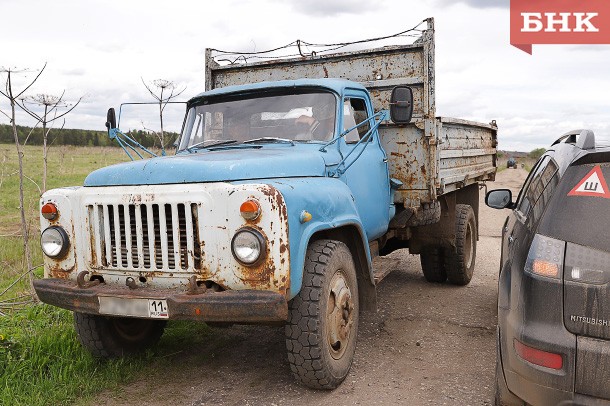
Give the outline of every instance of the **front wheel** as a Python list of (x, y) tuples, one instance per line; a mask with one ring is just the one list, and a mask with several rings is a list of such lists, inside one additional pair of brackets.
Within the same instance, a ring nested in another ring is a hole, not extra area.
[(310, 244), (306, 255), (302, 287), (299, 293), (289, 304), (289, 318), (285, 329), (289, 363), (295, 378), (305, 385), (315, 389), (333, 389), (339, 386), (346, 377), (350, 369), (355, 351), (359, 313), (358, 290), (355, 266), (350, 252), (347, 246), (341, 242), (332, 240), (318, 240)]
[(74, 312), (75, 329), (81, 343), (93, 356), (103, 358), (115, 358), (140, 352), (157, 343), (162, 335), (166, 324), (165, 320), (155, 320), (120, 317), (110, 317)]

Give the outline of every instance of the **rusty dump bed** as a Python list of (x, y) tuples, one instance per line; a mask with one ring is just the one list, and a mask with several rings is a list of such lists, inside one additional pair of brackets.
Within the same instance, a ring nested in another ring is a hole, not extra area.
[(206, 90), (221, 87), (274, 80), (292, 80), (302, 78), (345, 78), (362, 84), (369, 90), (376, 111), (388, 109), (391, 90), (398, 85), (409, 85), (414, 91), (414, 114), (411, 124), (404, 126), (399, 126), (387, 121), (380, 128), (380, 136), (389, 159), (390, 175), (403, 183), (394, 200), (408, 207), (417, 207), (421, 203), (436, 199), (438, 195), (450, 192), (478, 181), (494, 180), (496, 167), (497, 128), (494, 123), (486, 124), (436, 116), (435, 103), (434, 21), (429, 18), (427, 28), (419, 38), (412, 44), (294, 59), (275, 59), (263, 62), (222, 65), (214, 60), (212, 50), (206, 50)]

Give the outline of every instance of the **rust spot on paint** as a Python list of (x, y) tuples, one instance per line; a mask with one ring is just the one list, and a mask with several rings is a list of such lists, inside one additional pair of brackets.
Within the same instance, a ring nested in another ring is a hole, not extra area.
[(70, 275), (70, 273), (74, 270), (75, 266), (74, 265), (68, 269), (64, 269), (59, 265), (61, 264), (53, 264), (48, 267), (48, 272), (50, 277), (54, 278), (63, 279), (68, 279)]

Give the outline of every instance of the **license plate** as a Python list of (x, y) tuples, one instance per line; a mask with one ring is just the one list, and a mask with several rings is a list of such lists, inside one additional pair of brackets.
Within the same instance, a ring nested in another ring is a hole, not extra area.
[(102, 314), (121, 316), (156, 318), (166, 319), (169, 318), (167, 302), (165, 299), (159, 299), (121, 298), (101, 296), (99, 298), (99, 313)]

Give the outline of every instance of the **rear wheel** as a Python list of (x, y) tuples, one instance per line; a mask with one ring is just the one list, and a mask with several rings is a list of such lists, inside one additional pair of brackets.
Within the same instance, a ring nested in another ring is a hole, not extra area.
[(319, 240), (311, 243), (307, 251), (301, 292), (289, 303), (289, 318), (285, 329), (289, 363), (294, 376), (306, 386), (317, 389), (333, 389), (340, 385), (349, 372), (355, 351), (359, 313), (358, 290), (355, 267), (348, 247), (339, 241), (329, 240)]
[(444, 283), (447, 279), (447, 272), (446, 274), (443, 258), (443, 250), (439, 247), (425, 247), (420, 254), (420, 260), (423, 273), (426, 280), (432, 283)]
[(162, 335), (166, 324), (164, 320), (155, 320), (120, 317), (110, 317), (74, 312), (75, 328), (81, 343), (94, 357), (109, 358), (115, 358), (141, 352), (157, 343)]
[(462, 204), (457, 204), (456, 209), (456, 246), (445, 250), (444, 262), (449, 282), (456, 285), (466, 285), (471, 281), (475, 265), (476, 255), (477, 234), (476, 221), (474, 212), (471, 206)]

